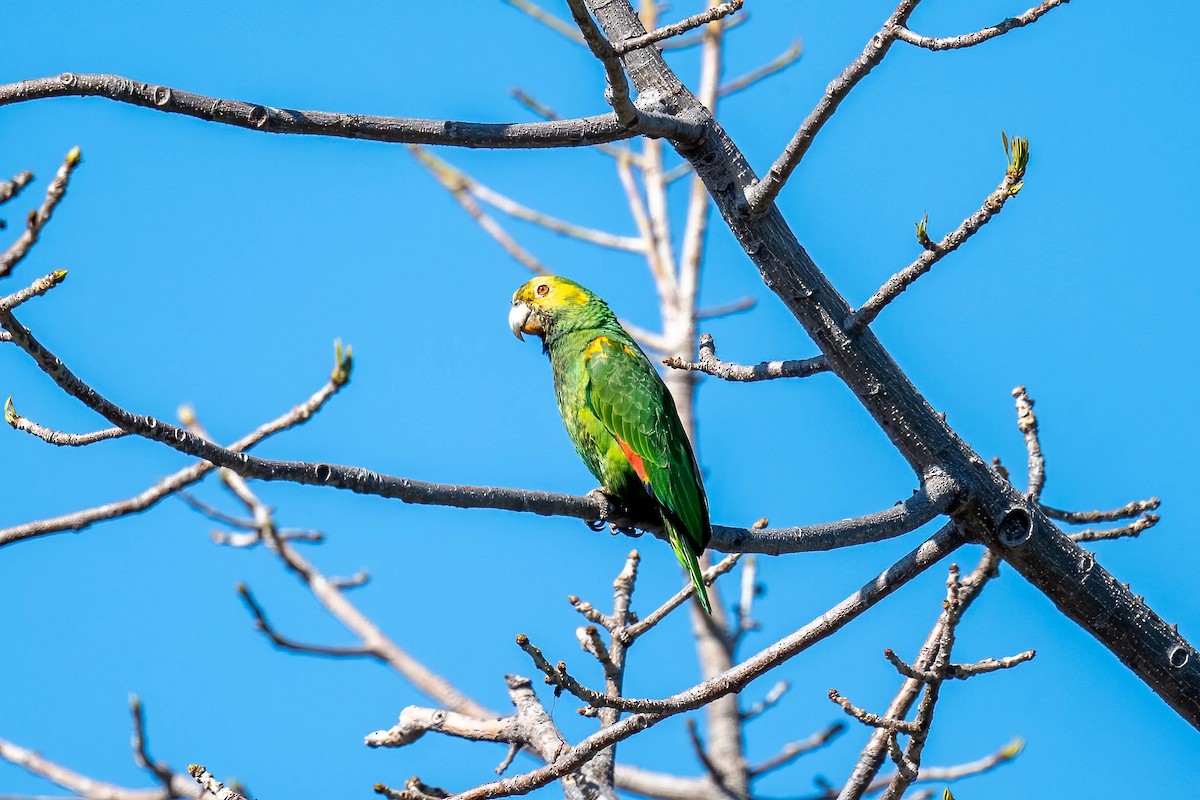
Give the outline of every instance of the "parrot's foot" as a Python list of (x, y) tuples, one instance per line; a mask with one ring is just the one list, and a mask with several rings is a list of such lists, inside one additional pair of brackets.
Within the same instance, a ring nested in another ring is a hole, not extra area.
[(637, 538), (643, 533), (630, 526), (623, 526), (609, 521), (611, 517), (626, 514), (625, 508), (617, 498), (609, 494), (602, 487), (593, 490), (586, 495), (588, 499), (592, 500), (600, 506), (599, 520), (584, 520), (589, 528), (595, 531), (602, 531), (607, 526), (613, 535), (621, 534)]
[(615, 499), (601, 488), (596, 488), (588, 493), (585, 497), (594, 502), (600, 507), (600, 511), (598, 519), (594, 520), (585, 520), (586, 524), (593, 530), (598, 531), (603, 529), (606, 525), (609, 518), (612, 514), (613, 509), (616, 504)]

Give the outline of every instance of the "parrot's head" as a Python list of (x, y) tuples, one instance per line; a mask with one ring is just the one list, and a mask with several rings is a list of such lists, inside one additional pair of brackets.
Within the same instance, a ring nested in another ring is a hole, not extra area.
[(521, 340), (525, 333), (541, 336), (544, 343), (556, 335), (574, 330), (600, 327), (615, 318), (603, 300), (586, 288), (566, 278), (555, 276), (541, 276), (528, 281), (514, 293), (509, 318), (510, 330)]

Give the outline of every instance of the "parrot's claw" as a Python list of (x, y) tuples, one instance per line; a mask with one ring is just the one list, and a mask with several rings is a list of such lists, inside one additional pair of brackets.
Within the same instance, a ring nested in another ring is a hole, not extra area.
[(606, 523), (601, 520), (585, 520), (585, 524), (593, 531), (598, 532), (604, 530)]
[(610, 523), (610, 531), (612, 535), (623, 535), (635, 538), (640, 538), (644, 533), (644, 532), (632, 527), (626, 527), (620, 526), (614, 523)]

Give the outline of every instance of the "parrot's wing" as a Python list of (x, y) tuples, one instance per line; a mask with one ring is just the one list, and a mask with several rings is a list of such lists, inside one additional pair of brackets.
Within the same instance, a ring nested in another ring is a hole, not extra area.
[(633, 469), (652, 496), (684, 529), (689, 547), (698, 555), (707, 546), (711, 533), (707, 504), (697, 464), (669, 391), (647, 358), (636, 345), (615, 335), (600, 335), (584, 352), (584, 366), (588, 378), (587, 399), (591, 409), (617, 441)]

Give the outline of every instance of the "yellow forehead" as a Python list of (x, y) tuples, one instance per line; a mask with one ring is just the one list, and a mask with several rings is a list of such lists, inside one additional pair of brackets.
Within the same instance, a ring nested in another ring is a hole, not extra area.
[(545, 307), (581, 306), (588, 302), (589, 296), (579, 285), (567, 279), (556, 276), (543, 276), (531, 280), (522, 286), (515, 294), (515, 298), (527, 301)]

